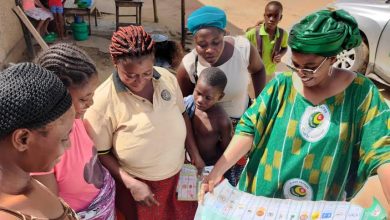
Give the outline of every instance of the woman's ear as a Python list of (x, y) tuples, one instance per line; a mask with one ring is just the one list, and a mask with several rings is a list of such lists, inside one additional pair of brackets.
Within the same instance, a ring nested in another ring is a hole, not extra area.
[(23, 152), (27, 150), (28, 148), (28, 143), (31, 138), (32, 133), (31, 132), (29, 129), (21, 128), (23, 129), (17, 129), (12, 133), (11, 138), (12, 144), (15, 149), (19, 152)]
[(116, 69), (118, 64), (119, 63), (117, 58), (112, 58), (112, 61), (115, 67)]
[(225, 93), (223, 91), (220, 95), (219, 99), (217, 100), (220, 101), (225, 95)]
[(328, 58), (330, 59), (332, 66), (337, 60), (337, 56), (333, 56)]

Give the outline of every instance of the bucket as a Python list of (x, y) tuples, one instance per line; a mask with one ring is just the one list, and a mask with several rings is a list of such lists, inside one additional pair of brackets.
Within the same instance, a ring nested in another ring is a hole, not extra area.
[(89, 37), (89, 33), (88, 24), (84, 22), (78, 23), (73, 22), (71, 25), (71, 27), (73, 34), (74, 39), (78, 41), (83, 41), (88, 39)]
[(56, 41), (57, 37), (58, 36), (54, 33), (51, 33), (47, 34), (43, 36), (43, 40), (47, 43), (54, 43)]
[(76, 16), (78, 15), (74, 16), (74, 22), (77, 23), (82, 23), (84, 19), (83, 18), (82, 16)]
[(91, 6), (92, 1), (90, 0), (78, 0), (77, 2), (78, 8), (84, 9), (85, 8), (89, 8), (87, 7)]

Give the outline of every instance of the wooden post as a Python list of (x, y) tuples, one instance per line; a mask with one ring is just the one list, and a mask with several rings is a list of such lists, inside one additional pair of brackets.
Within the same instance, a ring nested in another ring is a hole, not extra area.
[(115, 0), (115, 1), (116, 15), (115, 13), (116, 17), (116, 29), (114, 30), (118, 31), (119, 23), (119, 5), (118, 4), (120, 3)]
[[(27, 29), (25, 25), (21, 24), (24, 37), (28, 52), (28, 57), (31, 61), (35, 56), (36, 55), (35, 51), (34, 47), (33, 47), (31, 34), (28, 29)], [(19, 0), (15, 0), (15, 5), (19, 6), (21, 5), (21, 1)], [(21, 21), (20, 18), (19, 20)]]
[(95, 15), (94, 13), (95, 19), (95, 27), (99, 26), (97, 24), (97, 20), (98, 10), (94, 5), (94, 9)]
[(185, 0), (181, 0), (181, 44), (184, 51), (185, 49), (186, 32), (185, 23)]
[(159, 19), (157, 13), (157, 9), (156, 0), (153, 0), (153, 6), (154, 18), (154, 22), (157, 23), (159, 22)]
[(45, 50), (49, 48), (48, 46), (41, 36), (37, 31), (33, 25), (31, 23), (23, 11), (19, 6), (15, 6), (13, 9), (13, 10), (22, 21), (27, 28), (37, 41), (43, 50)]

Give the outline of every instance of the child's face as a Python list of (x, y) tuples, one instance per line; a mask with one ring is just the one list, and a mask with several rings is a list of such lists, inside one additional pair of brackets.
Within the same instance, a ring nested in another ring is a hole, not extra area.
[(68, 89), (71, 95), (72, 99), (72, 103), (74, 107), (76, 114), (76, 118), (82, 118), (82, 117), (86, 111), (93, 103), (93, 98), (94, 92), (97, 87), (99, 82), (98, 78), (96, 73), (95, 75), (91, 76), (87, 83), (80, 87), (71, 87)]
[(280, 8), (280, 7), (271, 4), (266, 7), (264, 15), (264, 22), (266, 27), (271, 29), (275, 29), (277, 26), (282, 17), (282, 12)]
[(193, 93), (194, 97), (195, 104), (197, 109), (204, 111), (206, 111), (215, 105), (223, 96), (223, 92), (220, 91), (217, 87), (213, 87), (209, 85), (201, 80), (197, 82), (197, 83)]

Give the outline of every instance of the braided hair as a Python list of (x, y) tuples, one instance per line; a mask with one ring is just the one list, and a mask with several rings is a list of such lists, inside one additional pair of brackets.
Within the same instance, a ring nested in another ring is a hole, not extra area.
[(67, 88), (74, 86), (81, 86), (88, 82), (88, 81), (92, 76), (97, 75), (97, 70), (95, 65), (91, 58), (86, 54), (86, 52), (74, 45), (66, 43), (59, 43), (51, 46), (46, 50), (41, 53), (36, 59), (36, 63), (49, 70), (54, 72), (61, 80)]
[(114, 32), (114, 33), (111, 39), (111, 44), (109, 48), (110, 53), (113, 60), (115, 62), (121, 59), (131, 58), (137, 58), (148, 55), (154, 54), (154, 42), (150, 35), (146, 32), (142, 26), (135, 26), (131, 25), (126, 27), (120, 27), (118, 31)]
[(62, 115), (71, 107), (72, 103), (71, 97), (64, 85), (54, 74), (38, 65), (31, 63), (21, 63), (12, 66), (0, 73), (0, 140), (19, 128), (39, 129), (43, 133), (47, 124), (54, 121)]

